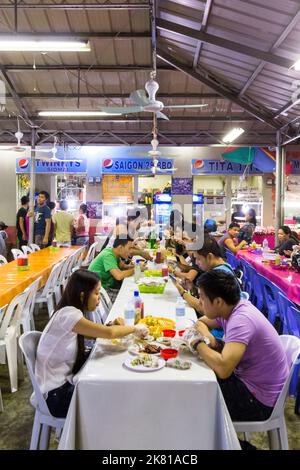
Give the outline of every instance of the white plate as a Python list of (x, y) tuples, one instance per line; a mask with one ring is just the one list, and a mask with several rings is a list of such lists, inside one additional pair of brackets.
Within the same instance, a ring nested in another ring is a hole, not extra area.
[(158, 359), (158, 366), (154, 368), (146, 367), (144, 365), (132, 366), (131, 363), (134, 359), (130, 358), (123, 363), (125, 367), (131, 370), (138, 372), (150, 372), (162, 369), (165, 365), (165, 360), (161, 359)]
[[(156, 342), (160, 344), (160, 345), (164, 345), (166, 347), (172, 347), (172, 340), (175, 338), (164, 337), (160, 337), (156, 339)], [(170, 343), (169, 344), (164, 342), (165, 341), (170, 341)]]
[[(140, 346), (137, 344), (133, 344), (128, 348), (128, 352), (129, 352), (134, 355), (146, 354), (150, 354), (149, 353), (145, 353), (140, 351), (140, 348), (144, 347), (142, 345)], [(149, 355), (153, 356), (160, 356), (160, 352), (151, 354)], [(161, 344), (160, 347), (162, 346)]]

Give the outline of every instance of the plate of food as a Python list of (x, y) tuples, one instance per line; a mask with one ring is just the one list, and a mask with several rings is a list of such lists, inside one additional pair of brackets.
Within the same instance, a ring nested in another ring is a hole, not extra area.
[(158, 338), (157, 338), (156, 342), (165, 346), (166, 347), (171, 347), (173, 343), (173, 338), (171, 337), (160, 337)]
[(99, 344), (104, 351), (111, 352), (119, 352), (127, 350), (130, 344), (130, 339), (127, 337), (123, 338), (107, 339), (102, 338), (98, 338), (97, 340), (97, 344)]
[(149, 372), (158, 370), (162, 369), (165, 365), (165, 361), (162, 359), (148, 354), (144, 354), (142, 355), (138, 355), (135, 359), (129, 358), (124, 362), (124, 366), (129, 369), (138, 372)]
[(192, 364), (190, 361), (185, 361), (175, 358), (171, 359), (169, 359), (166, 364), (167, 367), (170, 367), (175, 368), (181, 370), (187, 370), (191, 368)]
[(171, 319), (161, 317), (147, 316), (139, 322), (145, 324), (149, 329), (150, 335), (154, 337), (155, 340), (163, 335), (162, 330), (165, 329), (175, 329), (175, 321)]
[(136, 343), (129, 346), (128, 351), (132, 354), (134, 355), (147, 354), (159, 356), (162, 348), (158, 345), (148, 343), (144, 342), (146, 343)]

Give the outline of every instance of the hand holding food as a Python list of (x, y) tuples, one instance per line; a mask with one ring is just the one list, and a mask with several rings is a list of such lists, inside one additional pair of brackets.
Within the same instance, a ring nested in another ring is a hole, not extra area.
[(139, 325), (135, 325), (135, 332), (134, 332), (138, 337), (143, 338), (147, 337), (149, 333), (149, 329), (143, 324), (137, 324)]
[(117, 325), (124, 326), (125, 324), (124, 318), (119, 317), (115, 319), (112, 324), (115, 325)]
[(197, 331), (194, 327), (192, 328), (186, 329), (184, 335), (183, 334), (183, 339), (186, 343), (190, 350), (193, 354), (197, 353), (195, 346), (198, 342), (199, 340), (203, 339), (203, 335), (197, 332)]

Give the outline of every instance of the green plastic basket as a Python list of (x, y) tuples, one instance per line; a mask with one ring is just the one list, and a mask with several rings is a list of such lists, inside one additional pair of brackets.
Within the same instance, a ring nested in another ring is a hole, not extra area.
[(144, 284), (139, 284), (138, 286), (140, 294), (141, 293), (148, 293), (159, 294), (163, 294), (165, 289), (166, 284), (165, 283), (160, 285), (155, 286), (151, 286)]
[(147, 271), (143, 271), (145, 272), (143, 273), (145, 277), (162, 277), (162, 271), (160, 270), (145, 270)]

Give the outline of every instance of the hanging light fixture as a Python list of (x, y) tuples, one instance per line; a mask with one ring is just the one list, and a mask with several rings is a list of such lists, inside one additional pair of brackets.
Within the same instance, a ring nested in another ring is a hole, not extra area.
[(237, 139), (240, 135), (244, 133), (246, 131), (242, 128), (233, 128), (232, 130), (225, 135), (223, 139), (222, 139), (224, 143), (230, 143)]
[(91, 52), (91, 49), (89, 41), (75, 40), (71, 40), (61, 39), (58, 37), (55, 39), (30, 39), (24, 35), (24, 37), (18, 36), (18, 37), (15, 36), (11, 37), (2, 37), (0, 40), (0, 52), (26, 52), (30, 51), (41, 52)]

